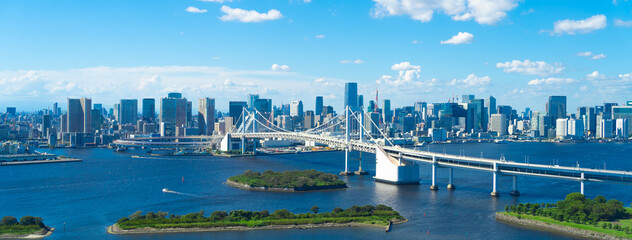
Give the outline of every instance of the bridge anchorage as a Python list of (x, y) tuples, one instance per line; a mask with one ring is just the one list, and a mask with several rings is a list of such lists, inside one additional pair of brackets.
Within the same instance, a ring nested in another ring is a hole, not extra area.
[[(551, 165), (522, 163), (510, 161), (503, 159), (493, 159), (445, 154), (405, 148), (395, 145), (384, 133), (374, 119), (375, 115), (345, 108), (344, 114), (329, 117), (316, 127), (302, 131), (293, 131), (280, 127), (273, 123), (270, 116), (265, 116), (255, 110), (245, 109), (238, 121), (239, 125), (221, 139), (220, 146), (222, 150), (229, 150), (240, 149), (244, 154), (248, 145), (252, 146), (252, 152), (256, 153), (257, 141), (261, 139), (279, 139), (297, 141), (328, 146), (345, 150), (345, 167), (341, 174), (348, 175), (357, 173), (349, 169), (350, 152), (354, 151), (371, 153), (375, 154), (376, 162), (375, 181), (397, 184), (420, 184), (420, 164), (429, 164), (432, 170), (430, 190), (439, 190), (436, 179), (438, 169), (448, 169), (447, 189), (454, 190), (453, 173), (454, 168), (466, 169), (491, 173), (491, 196), (496, 197), (500, 196), (497, 187), (498, 175), (511, 176), (513, 181), (513, 187), (510, 195), (519, 197), (518, 184), (518, 176), (561, 179), (580, 182), (579, 191), (584, 194), (584, 182), (593, 182), (614, 183), (632, 185), (632, 171), (620, 171)], [(191, 147), (208, 147), (218, 139), (186, 142), (180, 143)], [(132, 143), (120, 139), (116, 144), (120, 146), (139, 146), (140, 143)], [(364, 174), (360, 164), (357, 171)], [(150, 145), (163, 144), (149, 141)], [(164, 143), (164, 145), (172, 145), (175, 143)]]

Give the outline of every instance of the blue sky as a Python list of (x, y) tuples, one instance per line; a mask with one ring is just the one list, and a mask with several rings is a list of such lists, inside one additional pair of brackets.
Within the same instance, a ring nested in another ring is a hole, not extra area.
[(187, 98), (215, 97), (218, 110), (227, 110), (228, 100), (244, 100), (249, 92), (273, 99), (273, 104), (288, 103), (294, 99), (302, 99), (307, 109), (313, 109), (315, 95), (325, 95), (325, 104), (341, 109), (345, 81), (357, 82), (366, 101), (375, 97), (375, 89), (379, 87), (380, 99), (390, 98), (395, 106), (412, 105), (413, 101), (443, 102), (454, 96), (473, 93), (479, 97), (496, 96), (499, 104), (543, 110), (547, 95), (568, 95), (569, 112), (579, 105), (598, 105), (605, 101), (622, 103), (632, 98), (632, 0), (603, 1), (425, 0), (385, 0), (363, 1), (304, 0), (108, 1), (26, 1), (0, 1), (0, 107), (15, 106), (27, 110), (45, 108), (57, 100), (64, 105), (66, 97), (91, 97), (94, 102), (110, 106), (121, 98), (164, 97), (168, 91), (181, 91)]

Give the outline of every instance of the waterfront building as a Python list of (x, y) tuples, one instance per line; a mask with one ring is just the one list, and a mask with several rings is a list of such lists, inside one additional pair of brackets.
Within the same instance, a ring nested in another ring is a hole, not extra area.
[(200, 135), (213, 135), (213, 132), (215, 124), (215, 98), (200, 98), (198, 108), (198, 130)]
[(566, 96), (549, 96), (549, 98), (547, 102), (546, 107), (547, 116), (549, 116), (551, 120), (551, 121), (555, 121), (559, 118), (566, 118), (566, 111), (567, 101)]
[(73, 99), (69, 98), (68, 101), (67, 122), (67, 126), (66, 131), (72, 133), (87, 133), (91, 132), (91, 108), (92, 106), (90, 98)]
[(582, 138), (584, 135), (584, 121), (581, 119), (574, 119), (572, 118), (567, 120), (567, 135), (570, 136), (577, 138)]
[(600, 122), (599, 126), (599, 131), (597, 135), (597, 138), (612, 138), (613, 136), (613, 123), (612, 119), (601, 119)]
[(619, 106), (618, 105), (618, 103), (604, 103), (603, 108), (603, 114), (609, 118), (607, 119), (616, 119), (613, 116), (613, 107)]
[(146, 98), (142, 99), (142, 119), (148, 122), (154, 122), (155, 120), (155, 99), (153, 98)]
[[(628, 123), (627, 129), (632, 129), (632, 106), (613, 106), (612, 109), (612, 119), (626, 119), (627, 125)], [(630, 134), (630, 132), (627, 133)]]
[(247, 103), (243, 101), (230, 101), (229, 104), (229, 116), (232, 117), (233, 121), (232, 122), (233, 125), (237, 124), (236, 122), (240, 117), (242, 115), (243, 109), (247, 107)]
[(352, 111), (357, 111), (358, 105), (357, 83), (353, 82), (349, 82), (345, 83), (345, 94), (344, 103), (345, 109), (348, 105), (350, 107)]
[(257, 94), (249, 94), (248, 97), (248, 107), (251, 108), (255, 108), (255, 102), (259, 99), (259, 95)]
[(169, 93), (167, 98), (161, 98), (160, 105), (160, 113), (159, 117), (161, 122), (160, 127), (161, 136), (172, 136), (175, 134), (176, 126), (182, 126), (186, 125), (187, 121), (187, 100), (184, 98), (182, 98), (182, 94), (178, 93)]
[(616, 119), (616, 130), (615, 132), (617, 137), (626, 138), (628, 138), (629, 134), (629, 130), (628, 126), (629, 120), (627, 119)]
[(315, 115), (322, 115), (323, 109), (323, 96), (316, 96), (315, 109)]
[(556, 119), (556, 126), (555, 131), (556, 129), (556, 138), (561, 139), (563, 139), (567, 137), (568, 133), (568, 120), (564, 118), (558, 118), (560, 119)]
[(121, 125), (132, 124), (136, 123), (138, 112), (138, 100), (136, 99), (122, 99), (121, 98), (119, 108), (120, 106), (119, 115), (119, 124)]
[(101, 129), (102, 125), (102, 115), (101, 113), (102, 111), (98, 109), (92, 109), (91, 114), (91, 125), (92, 123), (91, 129), (94, 130), (92, 131)]
[(506, 116), (502, 114), (492, 114), (490, 118), (491, 125), (491, 129), (490, 130), (497, 133), (499, 135), (497, 136), (502, 136), (507, 135), (507, 128), (508, 130)]
[(303, 109), (303, 104), (301, 100), (293, 100), (290, 105), (290, 116), (295, 117), (303, 117), (304, 114)]

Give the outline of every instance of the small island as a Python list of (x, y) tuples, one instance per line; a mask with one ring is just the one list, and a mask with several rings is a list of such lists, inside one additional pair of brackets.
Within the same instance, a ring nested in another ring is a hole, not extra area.
[(313, 170), (276, 172), (269, 170), (262, 173), (249, 170), (246, 170), (243, 174), (229, 177), (226, 183), (231, 186), (249, 190), (264, 191), (276, 191), (287, 192), (338, 189), (347, 188), (346, 183), (338, 178), (336, 175), (317, 171), (312, 169)]
[(384, 205), (370, 206), (354, 206), (347, 209), (335, 208), (330, 212), (319, 213), (319, 206), (313, 206), (310, 213), (295, 214), (285, 209), (277, 210), (271, 213), (265, 210), (261, 211), (251, 211), (237, 210), (228, 212), (224, 211), (215, 211), (206, 218), (203, 211), (187, 214), (183, 216), (175, 215), (162, 212), (155, 213), (149, 212), (144, 215), (139, 210), (128, 217), (123, 217), (115, 224), (107, 228), (107, 232), (111, 234), (165, 233), (244, 230), (267, 229), (298, 229), (326, 227), (373, 226), (390, 228), (391, 225), (408, 221), (390, 207)]
[(8, 239), (31, 238), (42, 238), (51, 235), (55, 228), (50, 228), (44, 225), (42, 217), (24, 216), (18, 221), (16, 217), (10, 216), (4, 216), (0, 221), (0, 239)]
[(589, 199), (580, 193), (572, 193), (567, 195), (565, 199), (556, 203), (532, 203), (513, 205), (509, 205), (505, 207), (505, 212), (496, 213), (496, 219), (501, 221), (528, 227), (565, 233), (585, 238), (602, 239), (632, 239), (632, 208), (624, 208), (622, 202), (614, 199), (608, 200), (602, 196), (598, 196), (593, 199)]

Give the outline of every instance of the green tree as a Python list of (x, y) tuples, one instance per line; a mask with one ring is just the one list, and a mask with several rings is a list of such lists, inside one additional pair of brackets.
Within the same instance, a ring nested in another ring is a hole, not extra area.
[(11, 216), (4, 216), (1, 221), (2, 225), (8, 226), (12, 225), (16, 225), (19, 224), (17, 219), (15, 217)]
[(143, 217), (142, 213), (143, 212), (139, 210), (137, 211), (131, 215), (129, 217), (130, 220), (134, 220), (141, 219)]
[(319, 207), (317, 206), (313, 206), (312, 208), (311, 206), (311, 211), (315, 213), (313, 214), (317, 214), (319, 210)]
[(36, 225), (36, 222), (34, 217), (30, 216), (24, 216), (20, 219), (19, 224), (22, 225), (26, 226), (31, 225)]

